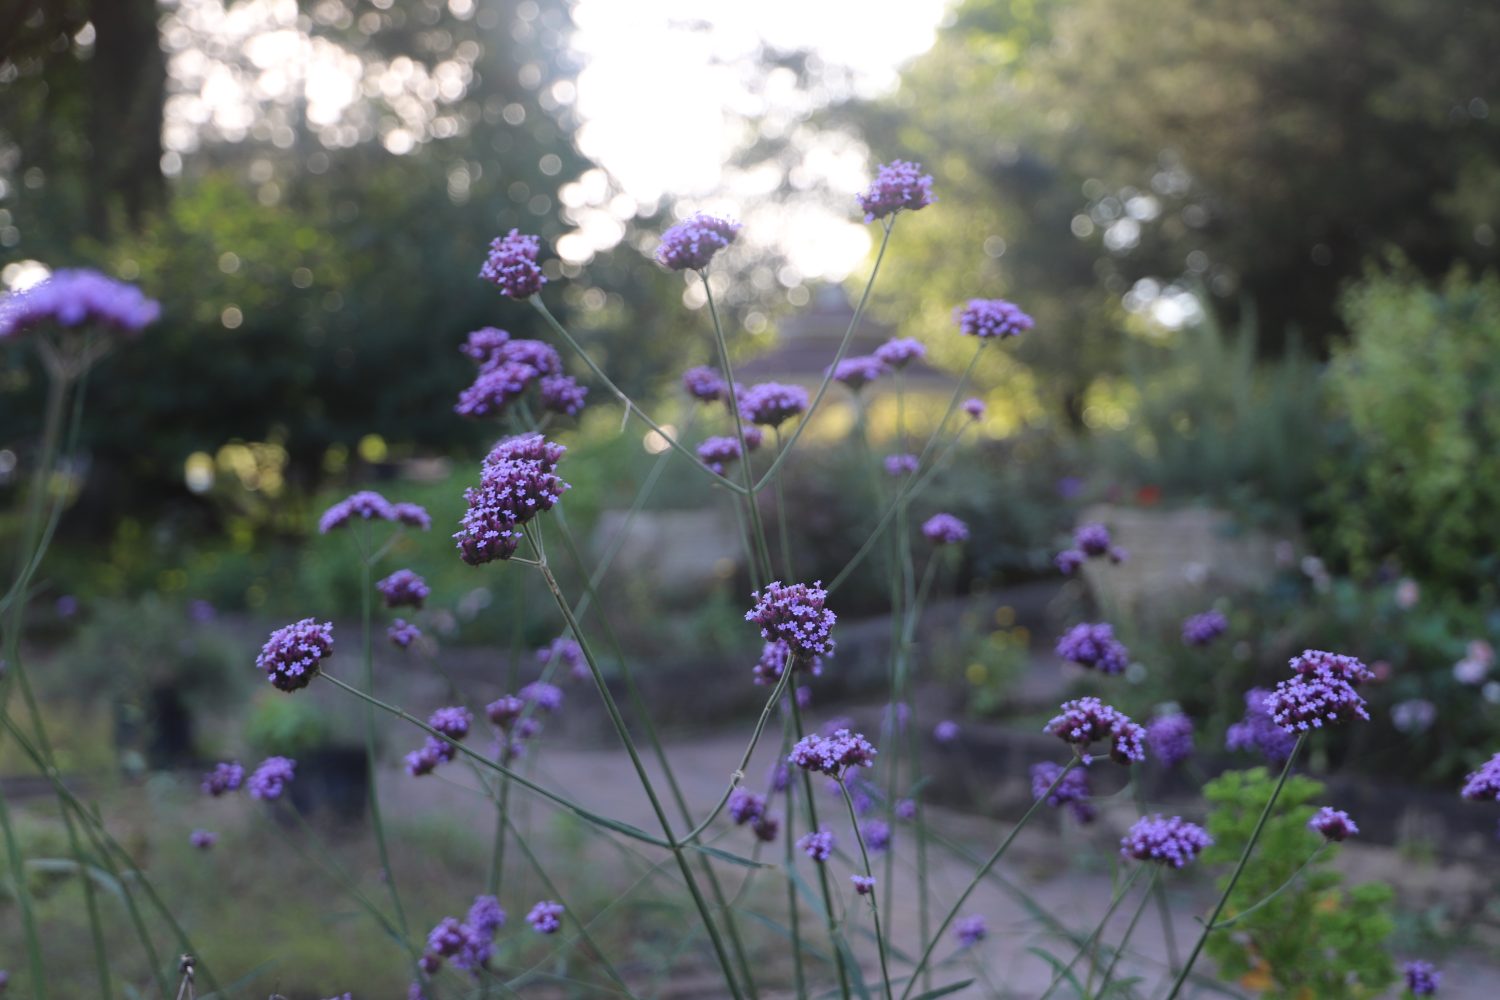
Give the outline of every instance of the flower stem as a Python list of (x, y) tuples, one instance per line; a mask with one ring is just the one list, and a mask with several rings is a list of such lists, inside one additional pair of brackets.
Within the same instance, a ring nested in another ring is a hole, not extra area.
[(1165, 1000), (1174, 1000), (1184, 985), (1210, 934), (1215, 930), (1218, 919), (1243, 872), (1284, 786), (1293, 764), (1306, 740), (1306, 732), (1300, 734), (1284, 765), (1277, 782), (1243, 850), (1239, 860), (1223, 892), (1220, 896), (1208, 920), (1205, 924)]
[[(884, 993), (886, 1000), (891, 1000), (892, 996), (891, 980), (889, 973), (885, 939), (882, 933), (880, 918), (880, 911), (873, 889), (869, 894), (874, 925), (874, 930), (881, 969)], [(863, 863), (864, 873), (867, 877), (873, 878), (868, 851), (862, 834), (849, 790), (841, 776), (839, 784)]]
[(1306, 869), (1315, 862), (1328, 845), (1325, 839), (1312, 853), (1280, 886), (1263, 898), (1232, 916), (1213, 924), (1211, 930), (1221, 930), (1232, 926), (1245, 917), (1260, 909), (1278, 897), (1295, 883)]
[(1148, 903), (1155, 897), (1155, 890), (1160, 886), (1160, 866), (1154, 866), (1139, 905), (1131, 919), (1121, 940), (1117, 946), (1106, 969), (1096, 996), (1101, 999), (1107, 995), (1107, 989), (1120, 959), (1125, 953), (1131, 937)]
[[(851, 994), (849, 977), (844, 958), (844, 949), (839, 946), (839, 938), (826, 864), (820, 862), (817, 866), (822, 897), (824, 903), (825, 921), (840, 983), (840, 989), (843, 1000), (849, 1000)], [(807, 809), (810, 830), (817, 832), (820, 828), (810, 776), (804, 769), (801, 775)], [(790, 700), (794, 736), (799, 741), (804, 735), (800, 707), (793, 696)], [(792, 832), (792, 817), (789, 812), (786, 836), (790, 837)]]
[(1056, 974), (1049, 986), (1038, 1000), (1046, 1000), (1067, 977), (1078, 960), (1085, 954), (1090, 952), (1095, 942), (1101, 935), (1114, 913), (1144, 869), (1137, 866), (1117, 893), (1115, 893), (1101, 920), (1089, 937), (1076, 952), (1064, 968)]

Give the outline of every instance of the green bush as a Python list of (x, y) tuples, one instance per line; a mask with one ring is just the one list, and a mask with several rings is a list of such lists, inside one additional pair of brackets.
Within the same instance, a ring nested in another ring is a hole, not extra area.
[[(1325, 848), (1299, 875), (1321, 840), (1305, 826), (1322, 801), (1323, 785), (1307, 777), (1289, 777), (1255, 849), (1220, 918), (1225, 921), (1245, 913), (1231, 928), (1211, 935), (1205, 947), (1225, 977), (1274, 997), (1356, 1000), (1377, 995), (1397, 978), (1386, 943), (1394, 929), (1391, 888), (1383, 883), (1367, 883), (1345, 888), (1342, 875), (1328, 867), (1336, 848)], [(1206, 825), (1216, 844), (1202, 854), (1204, 863), (1230, 865), (1238, 860), (1274, 787), (1274, 779), (1263, 767), (1240, 772), (1229, 772), (1204, 786), (1205, 795), (1212, 807)], [(1245, 912), (1274, 893), (1278, 894), (1251, 912)], [(1295, 874), (1296, 880), (1279, 892)]]
[(1455, 271), (1438, 287), (1427, 286), (1399, 261), (1386, 272), (1373, 271), (1344, 297), (1343, 312), (1353, 337), (1333, 358), (1329, 381), (1332, 402), (1343, 419), (1348, 440), (1329, 470), (1326, 495), (1328, 548), (1361, 573), (1392, 557), (1426, 583), (1493, 598), (1500, 557), (1500, 523), (1493, 515), (1500, 503), (1500, 279)]

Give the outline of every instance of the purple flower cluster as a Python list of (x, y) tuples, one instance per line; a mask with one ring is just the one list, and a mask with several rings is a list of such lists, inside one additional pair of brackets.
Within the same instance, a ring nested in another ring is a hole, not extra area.
[(371, 491), (359, 491), (329, 507), (319, 518), (319, 532), (324, 535), (354, 519), (390, 521), (425, 530), (430, 527), (430, 516), (420, 505), (409, 503), (392, 503), (378, 493)]
[(536, 651), (536, 661), (544, 666), (555, 662), (561, 667), (566, 669), (568, 676), (576, 680), (585, 680), (591, 675), (581, 647), (575, 640), (565, 637), (556, 638), (547, 646)]
[(160, 303), (146, 297), (138, 288), (89, 269), (61, 269), (26, 290), (0, 297), (0, 341), (19, 336), (46, 324), (69, 329), (91, 324), (126, 334), (135, 335), (160, 317)]
[(1308, 828), (1330, 841), (1341, 842), (1348, 838), (1359, 834), (1358, 827), (1345, 811), (1334, 809), (1324, 806), (1309, 820)]
[(809, 734), (794, 744), (787, 761), (806, 770), (827, 774), (840, 779), (849, 767), (871, 767), (878, 752), (862, 735), (846, 729), (840, 729), (827, 737), (817, 734)]
[(387, 637), (392, 644), (402, 649), (408, 648), (416, 641), (421, 638), (421, 630), (415, 625), (397, 617), (387, 628)]
[[(1047, 804), (1053, 808), (1060, 808), (1066, 805), (1076, 820), (1082, 824), (1091, 823), (1097, 814), (1090, 801), (1091, 794), (1086, 770), (1082, 767), (1075, 767), (1062, 776), (1062, 780), (1053, 788), (1063, 770), (1062, 766), (1051, 762), (1042, 762), (1031, 766), (1030, 773), (1033, 799), (1040, 799), (1045, 795)], [(1048, 794), (1049, 787), (1053, 791)]]
[(1246, 711), (1242, 721), (1231, 725), (1226, 732), (1226, 748), (1230, 750), (1246, 750), (1260, 753), (1269, 763), (1276, 764), (1283, 763), (1290, 755), (1295, 744), (1295, 737), (1280, 726), (1273, 720), (1266, 704), (1272, 693), (1262, 688), (1255, 688), (1245, 694)]
[(1145, 731), (1127, 716), (1095, 697), (1085, 697), (1066, 702), (1062, 705), (1060, 714), (1049, 721), (1043, 730), (1078, 748), (1082, 755), (1094, 741), (1106, 740), (1110, 743), (1110, 758), (1123, 765), (1145, 761)]
[(825, 830), (807, 833), (798, 839), (795, 846), (806, 854), (813, 860), (819, 863), (825, 862), (831, 857), (836, 841), (833, 833)]
[(237, 762), (221, 762), (216, 764), (214, 770), (205, 775), (200, 787), (205, 794), (215, 797), (219, 797), (229, 792), (238, 790), (243, 785), (244, 773), (242, 766)]
[(1467, 776), (1461, 792), (1462, 798), (1473, 801), (1492, 801), (1500, 799), (1500, 753), (1497, 753), (1475, 771)]
[(1369, 721), (1369, 716), (1364, 700), (1349, 682), (1338, 678), (1315, 675), (1307, 676), (1297, 675), (1290, 679), (1279, 682), (1275, 690), (1266, 698), (1265, 706), (1275, 723), (1291, 733), (1305, 732), (1331, 724), (1359, 719)]
[(767, 808), (767, 801), (765, 797), (743, 788), (737, 788), (730, 794), (727, 804), (727, 811), (732, 821), (738, 826), (753, 822), (764, 816)]
[(811, 585), (799, 584), (784, 585), (779, 581), (773, 581), (762, 590), (751, 593), (757, 604), (744, 617), (760, 627), (762, 638), (768, 640), (781, 639), (799, 659), (833, 655), (835, 645), (830, 633), (837, 619), (835, 613), (825, 606), (827, 594), (819, 581)]
[(967, 524), (952, 514), (937, 513), (923, 523), (921, 530), (926, 539), (935, 544), (960, 544), (968, 539), (970, 532)]
[(720, 374), (713, 368), (706, 366), (698, 366), (686, 370), (682, 377), (683, 386), (690, 396), (702, 402), (713, 402), (718, 401), (727, 395), (727, 386)]
[(1159, 814), (1139, 819), (1121, 840), (1121, 855), (1143, 861), (1152, 861), (1180, 869), (1195, 859), (1202, 850), (1213, 844), (1213, 840), (1203, 828), (1175, 816), (1168, 819)]
[(270, 801), (280, 798), (287, 784), (294, 779), (295, 761), (286, 757), (272, 756), (263, 761), (250, 776), (247, 783), (247, 790), (253, 798)]
[(567, 416), (577, 416), (584, 407), (588, 389), (580, 384), (572, 377), (564, 375), (544, 376), (539, 381), (539, 397), (542, 408), (547, 411)]
[(1064, 550), (1055, 557), (1054, 564), (1064, 575), (1073, 575), (1090, 558), (1106, 557), (1114, 564), (1124, 563), (1129, 554), (1122, 548), (1112, 545), (1110, 532), (1104, 525), (1097, 523), (1086, 523), (1076, 529), (1072, 547)]
[(977, 421), (983, 417), (987, 410), (987, 406), (983, 401), (976, 397), (967, 399), (962, 405), (963, 410), (973, 419)]
[(734, 240), (742, 227), (740, 223), (701, 213), (674, 225), (664, 232), (655, 253), (656, 261), (674, 271), (705, 269), (717, 252), (728, 247)]
[(1187, 645), (1197, 647), (1205, 646), (1226, 632), (1228, 627), (1227, 618), (1216, 609), (1189, 617), (1183, 622), (1181, 632), (1183, 642)]
[[(759, 685), (771, 685), (778, 681), (789, 659), (789, 650), (787, 645), (782, 639), (765, 642), (760, 656), (753, 670), (755, 683)], [(821, 675), (823, 668), (823, 657), (816, 655), (809, 657), (799, 657), (792, 660), (793, 671), (805, 671), (814, 676)]]
[(1122, 673), (1129, 664), (1129, 652), (1114, 636), (1112, 626), (1106, 623), (1089, 624), (1085, 623), (1074, 626), (1058, 640), (1055, 651), (1060, 658), (1087, 668), (1096, 669), (1105, 674), (1112, 675)]
[(879, 853), (889, 849), (892, 834), (889, 825), (883, 821), (876, 819), (867, 819), (860, 824), (859, 831), (867, 849), (871, 852)]
[(856, 893), (861, 896), (872, 895), (876, 884), (876, 879), (872, 876), (868, 876), (855, 874), (851, 876), (851, 881), (854, 886)]
[(216, 845), (218, 838), (217, 833), (203, 829), (196, 829), (191, 832), (189, 839), (190, 845), (200, 850), (208, 850)]
[(376, 586), (388, 608), (407, 606), (419, 609), (430, 595), (430, 589), (421, 576), (409, 569), (400, 569), (379, 581)]
[(886, 474), (894, 478), (913, 475), (918, 471), (920, 464), (918, 456), (907, 453), (898, 453), (885, 456), (883, 463)]
[(789, 419), (805, 412), (809, 404), (808, 392), (800, 386), (767, 382), (752, 385), (742, 393), (737, 393), (742, 418), (750, 423), (772, 427), (776, 427)]
[(1429, 996), (1435, 994), (1440, 986), (1442, 975), (1430, 962), (1415, 960), (1403, 964), (1403, 972), (1407, 987), (1413, 996)]
[(460, 350), (477, 363), (478, 371), (475, 381), (461, 392), (454, 409), (460, 415), (477, 418), (500, 415), (533, 384), (537, 385), (540, 405), (546, 410), (574, 417), (582, 410), (588, 390), (564, 373), (562, 361), (555, 349), (541, 341), (513, 338), (505, 331), (494, 327), (485, 327), (470, 333)]
[(499, 755), (502, 761), (509, 761), (525, 754), (525, 741), (540, 733), (541, 723), (534, 718), (524, 715), (528, 702), (514, 695), (505, 695), (486, 705), (486, 714), (490, 721), (500, 732)]
[(1086, 561), (1085, 555), (1077, 549), (1066, 549), (1057, 554), (1054, 560), (1055, 567), (1065, 575), (1073, 575)]
[(740, 443), (737, 438), (726, 436), (711, 436), (703, 441), (695, 450), (700, 461), (717, 475), (725, 475), (727, 467), (741, 457)]
[(846, 358), (830, 369), (833, 379), (842, 383), (855, 392), (887, 373), (886, 363), (879, 357), (872, 355), (865, 355)]
[(953, 925), (953, 931), (961, 947), (971, 947), (987, 937), (988, 931), (985, 919), (979, 915), (972, 915), (957, 919)]
[(437, 973), (445, 959), (450, 959), (455, 968), (468, 971), (477, 978), (482, 970), (486, 968), (492, 955), (494, 937), (506, 920), (506, 914), (495, 897), (483, 895), (476, 897), (463, 921), (450, 917), (445, 918), (436, 925), (428, 935), (427, 948), (422, 957), (421, 964), (423, 971), (430, 975)]
[(545, 682), (538, 681), (527, 684), (519, 690), (519, 696), (523, 701), (533, 704), (540, 710), (550, 714), (559, 710), (563, 701), (563, 692), (559, 687)]
[(1318, 678), (1335, 681), (1342, 681), (1354, 686), (1373, 679), (1373, 674), (1362, 661), (1354, 657), (1317, 650), (1306, 650), (1289, 661), (1289, 667), (1296, 676), (1306, 679)]
[(1034, 324), (1033, 319), (1012, 303), (1001, 299), (973, 299), (960, 312), (958, 324), (962, 333), (984, 339), (1013, 337), (1031, 329)]
[(903, 209), (911, 211), (919, 210), (933, 203), (935, 199), (931, 190), (933, 176), (922, 174), (920, 163), (898, 160), (878, 166), (875, 178), (869, 187), (857, 197), (860, 208), (865, 214), (865, 222), (871, 222), (892, 215)]
[(555, 475), (555, 467), (565, 448), (545, 440), (539, 433), (504, 440), (494, 448), (484, 462), (479, 486), (464, 491), (468, 508), (454, 537), (461, 559), (474, 566), (513, 555), (523, 535), (519, 528), (539, 513), (551, 509), (570, 486)]
[(526, 299), (540, 291), (546, 280), (537, 261), (540, 245), (539, 237), (532, 235), (521, 235), (518, 229), (512, 229), (507, 235), (493, 240), (486, 260), (479, 273), (480, 279), (494, 283), (506, 296), (517, 299)]
[(960, 734), (960, 727), (954, 720), (941, 720), (933, 727), (932, 736), (934, 741), (943, 745), (951, 744), (957, 740)]
[(291, 692), (307, 686), (317, 671), (320, 661), (330, 655), (333, 649), (332, 623), (319, 623), (308, 617), (273, 632), (257, 657), (256, 666), (265, 672), (270, 683), (282, 691)]
[(925, 356), (925, 346), (918, 340), (911, 338), (892, 338), (875, 350), (874, 356), (890, 368), (900, 369), (914, 361), (922, 360)]
[(1189, 717), (1179, 712), (1174, 712), (1156, 717), (1146, 726), (1147, 742), (1151, 747), (1155, 756), (1166, 768), (1172, 768), (1191, 757), (1194, 751), (1194, 725)]
[(428, 726), (449, 739), (428, 736), (422, 748), (406, 755), (406, 769), (411, 776), (420, 776), (430, 773), (442, 763), (450, 761), (456, 756), (457, 750), (449, 740), (462, 741), (468, 734), (472, 724), (472, 713), (460, 706), (439, 708), (428, 718)]
[(537, 933), (550, 935), (560, 929), (564, 908), (562, 904), (554, 901), (544, 900), (535, 904), (528, 914), (526, 920)]

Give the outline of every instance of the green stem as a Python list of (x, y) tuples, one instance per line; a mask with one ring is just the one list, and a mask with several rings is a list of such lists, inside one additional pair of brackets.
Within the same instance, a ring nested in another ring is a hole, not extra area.
[(780, 465), (790, 453), (822, 401), (832, 381), (832, 374), (848, 349), (863, 313), (888, 246), (895, 220), (893, 215), (884, 224), (884, 232), (874, 265), (847, 329), (821, 384), (802, 420), (787, 441), (786, 447), (752, 488), (754, 493), (760, 493), (779, 470)]
[(1106, 996), (1107, 990), (1119, 961), (1125, 953), (1133, 933), (1149, 902), (1155, 895), (1154, 891), (1160, 884), (1160, 866), (1153, 866), (1146, 889), (1136, 910), (1131, 919), (1121, 940), (1117, 946), (1106, 969), (1096, 996), (1100, 1000)]
[[(825, 921), (840, 983), (841, 996), (846, 1000), (851, 997), (849, 976), (844, 957), (844, 949), (839, 946), (839, 936), (826, 864), (818, 862), (819, 883), (824, 906)], [(800, 768), (810, 830), (815, 832), (821, 829), (817, 814), (814, 794), (809, 773)], [(791, 709), (794, 737), (800, 741), (804, 735), (800, 708), (795, 697), (788, 699)], [(790, 837), (793, 829), (792, 816), (789, 812), (786, 836)]]
[(1281, 885), (1265, 897), (1231, 917), (1218, 922), (1212, 925), (1212, 930), (1221, 930), (1232, 926), (1247, 916), (1255, 912), (1274, 900), (1295, 883), (1306, 869), (1315, 862), (1327, 846), (1328, 841), (1324, 840), (1313, 852)]
[[(791, 835), (795, 813), (793, 783), (789, 773), (784, 787), (786, 826), (782, 834), (784, 846), (784, 862), (787, 873), (786, 886), (788, 899), (789, 925), (793, 954), (795, 996), (799, 998), (807, 996), (800, 930), (800, 908), (795, 884), (790, 876), (795, 862), (794, 843)], [(785, 761), (790, 752), (791, 740), (790, 720), (786, 719), (783, 728), (783, 746), (780, 760)]]
[(901, 1000), (906, 1000), (917, 981), (918, 974), (927, 967), (939, 940), (955, 918), (973, 891), (1009, 848), (1019, 833), (1058, 787), (1070, 771), (1079, 764), (1075, 756), (1067, 761), (1047, 790), (1034, 801), (1005, 838), (975, 874), (939, 925), (934, 935), (928, 939), (923, 954), (912, 971)]
[[(782, 560), (782, 568), (785, 579), (796, 579), (792, 556), (784, 487), (784, 477), (778, 476), (774, 481), (778, 528)], [(784, 450), (779, 426), (775, 431), (778, 456)]]
[(1293, 764), (1306, 740), (1306, 732), (1300, 734), (1284, 765), (1277, 782), (1256, 824), (1224, 891), (1220, 896), (1208, 920), (1205, 924), (1165, 1000), (1173, 1000), (1179, 994), (1189, 975), (1210, 934), (1215, 930), (1218, 919), (1244, 870), (1284, 786)]
[[(885, 997), (891, 1000), (892, 990), (889, 972), (885, 940), (880, 923), (880, 909), (875, 900), (875, 894), (872, 887), (869, 896)], [(846, 783), (842, 777), (838, 781), (860, 852), (866, 877), (873, 878), (868, 851), (861, 831), (851, 796)]]
[(47, 978), (41, 952), (33, 905), (22, 853), (12, 825), (8, 802), (0, 795), (0, 832), (3, 832), (13, 887), (20, 910), (34, 992), (40, 1000), (45, 1000)]
[(1103, 917), (1089, 937), (1076, 952), (1064, 968), (1056, 974), (1048, 988), (1038, 1000), (1047, 1000), (1068, 975), (1080, 957), (1090, 952), (1095, 942), (1100, 936), (1114, 913), (1144, 869), (1138, 866), (1133, 871), (1119, 891), (1113, 897)]

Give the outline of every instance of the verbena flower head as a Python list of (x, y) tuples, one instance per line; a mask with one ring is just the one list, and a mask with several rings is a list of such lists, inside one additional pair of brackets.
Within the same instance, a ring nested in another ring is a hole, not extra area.
[(1358, 827), (1345, 811), (1324, 806), (1309, 820), (1308, 828), (1330, 841), (1341, 842), (1348, 838), (1359, 834)]
[(1081, 550), (1071, 548), (1062, 551), (1054, 558), (1054, 565), (1065, 575), (1073, 575), (1086, 562), (1086, 556)]
[(387, 628), (387, 637), (392, 644), (402, 649), (406, 649), (421, 638), (422, 634), (419, 627), (398, 617)]
[(727, 387), (719, 372), (709, 366), (698, 366), (686, 370), (682, 377), (683, 386), (690, 396), (702, 402), (714, 402), (726, 397)]
[(189, 839), (191, 846), (201, 850), (211, 849), (217, 843), (218, 837), (217, 833), (203, 829), (196, 829), (191, 832)]
[(913, 475), (919, 470), (919, 459), (917, 455), (906, 453), (899, 453), (886, 456), (883, 461), (884, 470), (889, 476), (896, 477)]
[[(780, 678), (789, 658), (789, 648), (784, 641), (778, 639), (766, 642), (763, 646), (761, 654), (754, 668), (754, 677), (756, 685), (772, 685)], [(814, 676), (821, 675), (823, 668), (823, 660), (821, 656), (815, 655), (811, 657), (800, 657), (792, 658), (793, 671), (804, 671)]]
[(1114, 636), (1112, 626), (1106, 623), (1086, 624), (1075, 625), (1058, 640), (1055, 651), (1059, 657), (1067, 661), (1111, 675), (1122, 673), (1129, 664), (1129, 652)]
[(1092, 804), (1087, 772), (1083, 767), (1076, 767), (1063, 774), (1062, 766), (1049, 761), (1033, 765), (1030, 770), (1033, 799), (1040, 799), (1046, 795), (1046, 804), (1053, 808), (1067, 806), (1077, 821), (1084, 824), (1092, 822), (1096, 817), (1096, 812)]
[(486, 715), (493, 724), (503, 729), (508, 729), (522, 714), (525, 708), (525, 702), (520, 698), (514, 695), (505, 695), (486, 705)]
[(480, 486), (464, 491), (468, 508), (454, 537), (458, 549), (465, 562), (476, 565), (513, 555), (523, 535), (519, 528), (537, 514), (551, 509), (570, 486), (555, 474), (555, 466), (565, 449), (533, 434), (503, 441), (494, 448), (483, 464)]
[(432, 772), (449, 757), (450, 747), (443, 741), (428, 736), (421, 748), (407, 754), (404, 759), (404, 765), (408, 774), (413, 777), (420, 777)]
[(716, 253), (730, 245), (742, 227), (739, 223), (711, 215), (701, 213), (674, 225), (663, 233), (655, 254), (656, 261), (673, 271), (705, 269)]
[(876, 879), (872, 876), (868, 876), (855, 874), (851, 876), (851, 881), (858, 895), (864, 896), (873, 894), (876, 883)]
[(537, 262), (540, 245), (539, 237), (532, 235), (521, 235), (518, 229), (512, 229), (507, 235), (493, 240), (486, 260), (479, 273), (480, 278), (497, 286), (503, 294), (516, 299), (526, 299), (540, 291), (547, 280)]
[(820, 583), (783, 585), (780, 581), (773, 581), (762, 591), (752, 592), (756, 604), (744, 617), (760, 627), (762, 638), (768, 640), (781, 639), (799, 659), (833, 655), (835, 646), (830, 633), (837, 619), (835, 613), (825, 606), (827, 592)]
[(1475, 771), (1469, 774), (1466, 778), (1461, 794), (1464, 799), (1475, 801), (1491, 801), (1500, 799), (1500, 753), (1497, 753)]
[(1260, 753), (1270, 764), (1281, 764), (1289, 757), (1296, 742), (1295, 736), (1283, 729), (1273, 720), (1267, 707), (1270, 691), (1260, 688), (1255, 688), (1245, 694), (1246, 712), (1241, 722), (1231, 725), (1226, 732), (1226, 748), (1230, 750), (1246, 750)]
[(310, 617), (286, 626), (273, 632), (257, 657), (256, 666), (264, 672), (272, 685), (283, 691), (291, 692), (306, 687), (317, 672), (320, 661), (333, 652), (332, 623), (318, 623)]
[(958, 324), (962, 333), (984, 339), (1013, 337), (1031, 329), (1034, 324), (1033, 319), (1012, 303), (999, 299), (973, 299), (963, 308), (959, 316)]
[(391, 505), (393, 518), (397, 523), (422, 530), (428, 530), (431, 525), (431, 517), (424, 507), (410, 502), (399, 502)]
[(463, 417), (478, 418), (501, 415), (541, 375), (536, 368), (522, 362), (506, 361), (481, 371), (471, 385), (462, 390), (453, 411)]
[(1151, 817), (1143, 817), (1135, 823), (1121, 840), (1121, 855), (1143, 861), (1151, 861), (1181, 869), (1196, 858), (1202, 850), (1213, 844), (1213, 838), (1201, 827), (1176, 816), (1167, 819), (1159, 814)]
[(766, 798), (743, 788), (736, 788), (730, 795), (727, 805), (727, 811), (734, 824), (741, 825), (754, 821), (765, 814), (767, 806)]
[(543, 666), (555, 663), (567, 672), (568, 676), (576, 680), (586, 679), (591, 675), (581, 647), (577, 641), (566, 637), (560, 637), (536, 652), (536, 661)]
[(913, 799), (908, 798), (899, 800), (894, 807), (894, 813), (897, 818), (906, 821), (915, 820), (917, 813), (917, 802)]
[(1085, 697), (1066, 702), (1061, 707), (1061, 713), (1048, 722), (1043, 730), (1075, 746), (1082, 755), (1092, 743), (1101, 740), (1109, 742), (1109, 757), (1121, 764), (1139, 763), (1145, 760), (1145, 734), (1143, 729), (1117, 710), (1105, 704), (1096, 697)]
[(857, 196), (860, 208), (865, 214), (865, 221), (870, 222), (890, 216), (903, 209), (911, 211), (919, 210), (933, 203), (935, 199), (931, 190), (933, 176), (921, 174), (921, 164), (897, 159), (878, 166), (875, 179), (865, 191)]
[(1306, 679), (1318, 678), (1342, 681), (1352, 686), (1356, 686), (1373, 678), (1373, 674), (1364, 663), (1355, 657), (1318, 650), (1306, 650), (1289, 661), (1290, 668), (1296, 676)]
[(540, 710), (550, 713), (560, 710), (563, 700), (563, 692), (561, 688), (549, 683), (538, 681), (526, 685), (520, 689), (519, 694), (524, 701), (534, 703)]
[(214, 797), (219, 797), (229, 792), (237, 790), (242, 786), (244, 775), (243, 767), (237, 762), (221, 762), (216, 764), (214, 770), (205, 775), (200, 787), (204, 793)]
[(1183, 623), (1181, 631), (1183, 642), (1190, 646), (1199, 647), (1207, 645), (1227, 631), (1228, 625), (1227, 618), (1216, 609), (1188, 617)]
[(934, 741), (940, 744), (950, 744), (956, 741), (960, 734), (960, 727), (954, 720), (942, 720), (935, 725), (932, 734)]
[(92, 269), (61, 269), (27, 289), (0, 297), (0, 342), (45, 326), (68, 328), (97, 326), (133, 336), (160, 318), (159, 302), (146, 297), (136, 286), (118, 281)]
[(253, 798), (269, 801), (280, 798), (287, 784), (293, 780), (295, 769), (295, 761), (286, 757), (272, 756), (263, 761), (250, 776), (247, 783), (248, 792)]
[(878, 819), (866, 819), (860, 825), (860, 833), (868, 850), (872, 852), (883, 852), (889, 848), (891, 841), (891, 830), (888, 824)]
[(1172, 768), (1191, 757), (1194, 751), (1194, 726), (1191, 719), (1179, 712), (1157, 716), (1146, 727), (1148, 744), (1156, 757), (1166, 768)]
[(541, 406), (545, 410), (567, 416), (577, 416), (585, 406), (585, 399), (589, 390), (580, 384), (572, 377), (564, 375), (543, 376), (539, 382), (539, 393)]
[(768, 813), (754, 819), (751, 824), (752, 831), (758, 840), (765, 843), (774, 842), (779, 832), (779, 820)]
[(565, 909), (562, 904), (549, 900), (544, 900), (535, 904), (528, 914), (526, 920), (537, 933), (546, 934), (552, 934), (561, 928), (561, 919)]
[(922, 360), (925, 356), (925, 346), (918, 340), (911, 338), (892, 338), (875, 350), (874, 356), (890, 368), (900, 369), (914, 361)]
[(816, 733), (805, 736), (794, 745), (787, 761), (806, 770), (824, 773), (840, 779), (848, 769), (854, 767), (871, 767), (878, 752), (862, 735), (846, 729), (839, 729), (831, 736), (826, 737)]
[(806, 412), (809, 404), (808, 394), (804, 387), (771, 382), (754, 384), (742, 393), (737, 394), (742, 418), (752, 423), (775, 428), (787, 420)]
[(833, 379), (842, 383), (857, 392), (865, 385), (875, 381), (887, 372), (887, 366), (879, 357), (871, 355), (846, 358), (831, 368), (831, 372)]
[(1123, 547), (1117, 546), (1111, 546), (1107, 554), (1107, 558), (1111, 564), (1118, 565), (1125, 563), (1129, 557), (1129, 551)]
[(975, 396), (966, 400), (962, 405), (965, 412), (974, 420), (982, 419), (987, 410), (986, 404), (980, 399)]
[(392, 608), (407, 606), (420, 609), (430, 593), (430, 589), (421, 576), (409, 569), (399, 569), (375, 584), (387, 607)]
[(428, 950), (437, 956), (450, 957), (458, 953), (464, 945), (466, 939), (461, 922), (453, 917), (445, 917), (429, 933), (427, 943)]
[(1327, 725), (1359, 719), (1369, 721), (1369, 716), (1364, 700), (1350, 683), (1337, 677), (1299, 674), (1278, 683), (1276, 689), (1266, 698), (1265, 705), (1274, 722), (1289, 732), (1298, 733), (1322, 728)]
[(1404, 963), (1403, 970), (1407, 988), (1413, 996), (1429, 996), (1435, 994), (1440, 986), (1442, 975), (1430, 962), (1414, 960)]
[(988, 934), (987, 924), (983, 916), (977, 915), (971, 915), (957, 919), (953, 925), (953, 932), (961, 947), (967, 948), (975, 945), (986, 938)]
[(503, 350), (512, 338), (508, 331), (494, 327), (483, 327), (468, 334), (464, 344), (458, 349), (477, 364), (482, 369), (492, 367), (501, 359)]
[(969, 538), (969, 529), (966, 523), (952, 514), (937, 513), (923, 523), (921, 531), (926, 539), (935, 544), (961, 544)]
[[(453, 740), (462, 740), (467, 736), (472, 724), (472, 713), (467, 709), (460, 706), (438, 708), (428, 719), (429, 726)], [(451, 755), (452, 749), (450, 745), (444, 744)]]
[(801, 850), (814, 861), (820, 863), (827, 861), (832, 854), (836, 841), (832, 832), (824, 830), (806, 833), (796, 841), (796, 847)]
[(394, 509), (390, 502), (380, 494), (372, 491), (359, 491), (329, 507), (320, 517), (319, 526), (320, 533), (326, 534), (354, 519), (367, 520), (394, 520)]
[(464, 922), (475, 929), (492, 935), (504, 926), (507, 916), (495, 896), (481, 895), (475, 897)]
[(738, 460), (741, 456), (740, 444), (737, 438), (726, 436), (711, 436), (703, 441), (695, 450), (700, 461), (717, 475), (723, 476), (730, 464)]
[(1074, 537), (1074, 547), (1089, 557), (1099, 557), (1107, 554), (1111, 545), (1111, 537), (1109, 531), (1104, 525), (1097, 523), (1087, 523), (1076, 529)]

